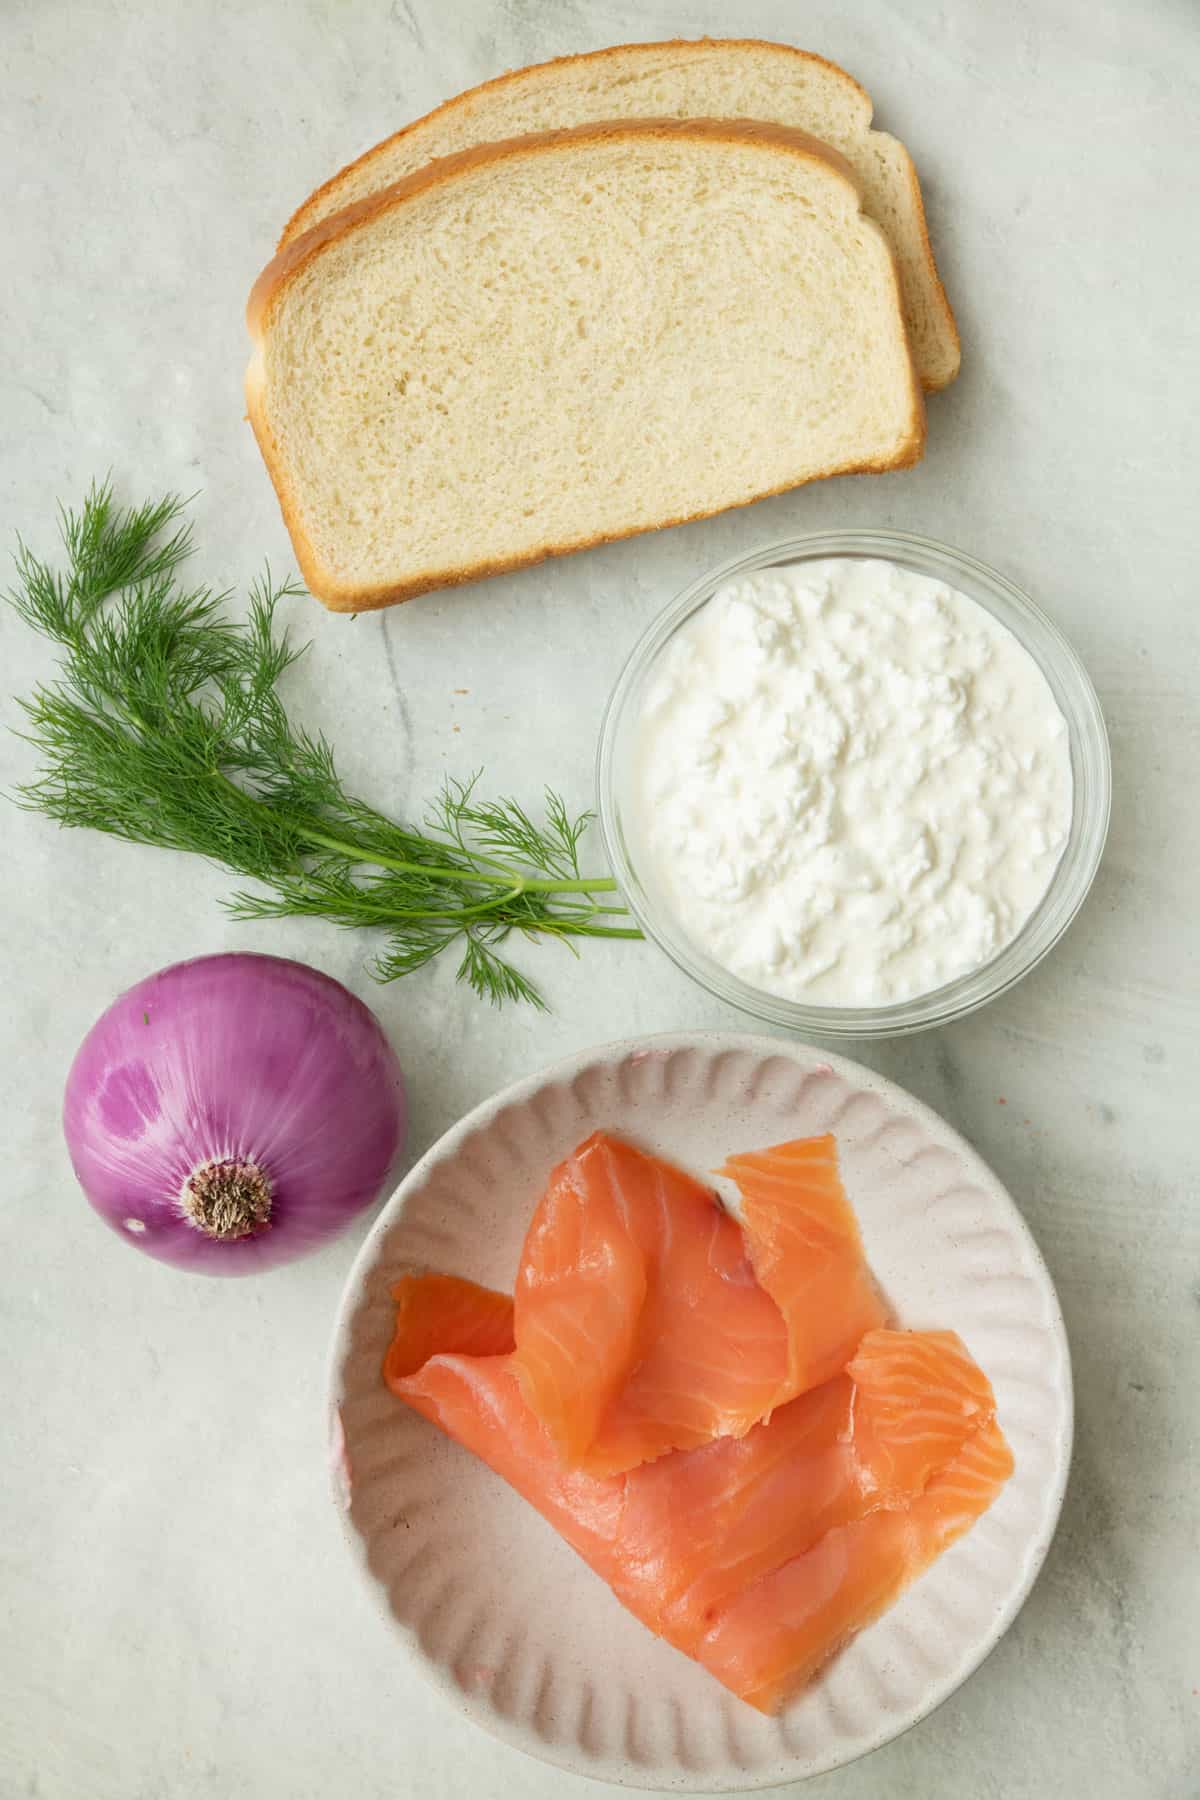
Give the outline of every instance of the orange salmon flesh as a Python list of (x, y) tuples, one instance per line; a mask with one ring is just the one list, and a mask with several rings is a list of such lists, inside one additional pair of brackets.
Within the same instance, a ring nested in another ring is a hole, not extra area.
[(597, 1132), (554, 1172), (526, 1236), (512, 1298), (447, 1274), (408, 1275), (393, 1288), (397, 1326), (383, 1366), (390, 1390), (479, 1457), (538, 1510), (648, 1628), (700, 1663), (740, 1698), (764, 1712), (777, 1712), (989, 1506), (1013, 1469), (989, 1382), (953, 1332), (890, 1330), (838, 1172), (835, 1141), (825, 1136), (729, 1159), (723, 1170), (742, 1194), (741, 1224), (697, 1180), (616, 1138)]

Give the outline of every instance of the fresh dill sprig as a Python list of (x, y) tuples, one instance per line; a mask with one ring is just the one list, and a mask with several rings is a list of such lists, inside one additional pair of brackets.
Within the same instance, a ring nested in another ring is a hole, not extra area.
[(540, 825), (515, 801), (477, 798), (476, 782), (448, 781), (420, 827), (403, 826), (345, 791), (328, 744), (291, 724), (278, 691), (280, 680), (301, 652), (275, 624), (278, 603), (304, 589), (265, 577), (252, 588), (244, 623), (225, 615), (226, 593), (182, 585), (178, 570), (193, 548), (179, 498), (170, 497), (135, 509), (119, 508), (108, 483), (91, 488), (81, 512), (59, 512), (65, 567), (55, 570), (19, 541), (11, 603), (27, 623), (63, 648), (58, 677), (21, 702), (43, 768), (16, 798), (61, 823), (203, 856), (258, 884), (228, 902), (238, 918), (324, 917), (344, 927), (373, 927), (388, 934), (372, 970), (383, 982), (411, 973), (453, 946), (461, 957), (456, 974), (483, 998), (544, 1004), (535, 985), (501, 953), (512, 933), (560, 939), (640, 937), (623, 907), (596, 898), (616, 891), (613, 879), (582, 874), (578, 847), (591, 815), (569, 816), (560, 797), (548, 790)]

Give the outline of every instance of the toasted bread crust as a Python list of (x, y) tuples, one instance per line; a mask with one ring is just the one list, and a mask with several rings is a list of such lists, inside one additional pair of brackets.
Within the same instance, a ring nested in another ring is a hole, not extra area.
[[(332, 611), (355, 612), (379, 609), (442, 587), (461, 585), (531, 565), (552, 557), (711, 516), (838, 473), (882, 473), (912, 465), (924, 454), (925, 412), (922, 391), (908, 344), (909, 387), (912, 410), (909, 430), (891, 459), (841, 464), (799, 481), (784, 482), (727, 505), (678, 514), (648, 525), (543, 545), (528, 553), (433, 571), (401, 582), (365, 587), (342, 584), (320, 561), (283, 468), (283, 458), (265, 412), (262, 343), (271, 315), (289, 284), (333, 241), (360, 230), (371, 221), (480, 166), (552, 153), (564, 145), (601, 143), (628, 138), (678, 138), (742, 144), (755, 141), (781, 154), (818, 162), (848, 183), (857, 198), (860, 192), (852, 171), (841, 156), (805, 133), (772, 124), (718, 120), (628, 121), (613, 125), (586, 125), (487, 144), (443, 158), (321, 223), (278, 254), (255, 282), (247, 307), (247, 323), (256, 348), (246, 372), (247, 414), (276, 493), (304, 578), (311, 592)], [(898, 316), (902, 315), (900, 284), (890, 243), (880, 228), (864, 217), (888, 255)]]
[[(381, 141), (335, 173), (299, 206), (286, 224), (276, 247), (281, 252), (310, 230), (324, 202), (334, 197), (349, 175), (368, 167), (396, 144), (448, 114), (473, 107), (480, 98), (534, 75), (548, 79), (564, 69), (585, 65), (600, 65), (635, 52), (651, 55), (672, 52), (703, 56), (713, 51), (744, 50), (817, 66), (839, 78), (863, 100), (870, 129), (874, 105), (866, 89), (842, 67), (818, 54), (764, 39), (704, 37), (697, 39), (675, 39), (635, 45), (618, 45), (562, 57), (525, 68), (509, 70), (453, 97)], [(933, 255), (918, 176), (911, 157), (905, 149), (906, 168), (932, 306), (939, 311), (950, 351), (946, 367), (936, 375), (926, 372), (922, 378), (927, 391), (937, 391), (951, 383), (959, 371), (961, 348), (957, 325)]]

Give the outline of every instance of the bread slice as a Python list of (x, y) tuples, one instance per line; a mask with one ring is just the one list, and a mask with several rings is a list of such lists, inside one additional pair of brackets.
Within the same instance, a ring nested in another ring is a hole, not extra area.
[(248, 316), (257, 347), (246, 376), (249, 413), (310, 589), (334, 610), (364, 610), (583, 547), (711, 513), (829, 474), (903, 467), (922, 454), (925, 416), (900, 309), (894, 262), (883, 234), (863, 216), (850, 172), (823, 145), (779, 128), (716, 122), (632, 123), (541, 135), (460, 152), (329, 220), (278, 257), (255, 285)]
[(281, 247), (344, 206), (397, 181), (435, 159), (482, 143), (546, 130), (631, 118), (734, 118), (766, 121), (804, 130), (837, 149), (851, 164), (863, 195), (864, 209), (887, 233), (899, 265), (906, 318), (919, 373), (927, 390), (944, 388), (958, 373), (960, 353), (957, 329), (930, 248), (920, 188), (911, 158), (897, 138), (871, 129), (872, 100), (857, 82), (837, 65), (785, 45), (749, 40), (702, 40), (620, 46), (511, 72), (461, 95), (382, 142), (325, 183), (294, 213), (279, 242)]

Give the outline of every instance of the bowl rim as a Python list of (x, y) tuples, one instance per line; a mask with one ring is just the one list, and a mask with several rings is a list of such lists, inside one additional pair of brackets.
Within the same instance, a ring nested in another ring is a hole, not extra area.
[[(1086, 900), (1103, 856), (1112, 815), (1111, 751), (1100, 701), (1082, 660), (1060, 627), (1021, 587), (980, 559), (937, 539), (883, 527), (850, 527), (817, 531), (780, 539), (729, 559), (695, 579), (652, 619), (628, 654), (604, 708), (595, 761), (596, 810), (605, 853), (623, 898), (644, 934), (698, 985), (752, 1017), (807, 1035), (868, 1040), (903, 1035), (961, 1019), (1014, 987), (1057, 945)], [(752, 986), (696, 945), (665, 907), (657, 907), (638, 876), (621, 826), (618, 753), (631, 720), (631, 703), (651, 665), (681, 626), (733, 577), (775, 565), (834, 557), (883, 558), (945, 578), (1010, 631), (1036, 662), (1068, 724), (1073, 780), (1071, 825), (1067, 844), (1040, 900), (1017, 934), (984, 964), (935, 989), (906, 1000), (871, 1006), (831, 1006), (795, 1000)]]
[[(408, 1202), (433, 1171), (512, 1105), (523, 1103), (550, 1085), (576, 1078), (590, 1067), (641, 1054), (671, 1054), (692, 1049), (784, 1057), (814, 1069), (825, 1069), (893, 1102), (925, 1128), (950, 1141), (1007, 1209), (1013, 1229), (1023, 1241), (1048, 1303), (1046, 1328), (1061, 1352), (1061, 1437), (1054, 1483), (1048, 1493), (1043, 1530), (1028, 1546), (1020, 1576), (981, 1644), (943, 1691), (913, 1708), (901, 1727), (883, 1731), (852, 1754), (796, 1776), (769, 1770), (742, 1773), (734, 1784), (719, 1778), (699, 1792), (752, 1792), (844, 1768), (903, 1736), (935, 1712), (967, 1683), (1005, 1638), (1034, 1588), (1058, 1533), (1073, 1460), (1075, 1421), (1074, 1377), (1070, 1341), (1054, 1277), (1021, 1208), (982, 1154), (939, 1112), (898, 1083), (850, 1057), (821, 1047), (761, 1032), (699, 1028), (613, 1040), (583, 1048), (502, 1086), (455, 1120), (414, 1163), (381, 1206), (353, 1260), (340, 1292), (325, 1358), (323, 1392), (327, 1474), (339, 1532), (378, 1617), (394, 1631), (399, 1627), (384, 1587), (370, 1567), (365, 1541), (350, 1517), (348, 1468), (340, 1408), (345, 1392), (343, 1376), (355, 1315), (366, 1295), (366, 1283), (386, 1237)], [(519, 1723), (493, 1712), (482, 1718), (447, 1670), (412, 1640), (407, 1659), (470, 1726), (547, 1765), (563, 1769), (604, 1786), (646, 1791), (646, 1784), (631, 1770), (617, 1774), (604, 1769), (582, 1769), (566, 1754), (530, 1737)]]

